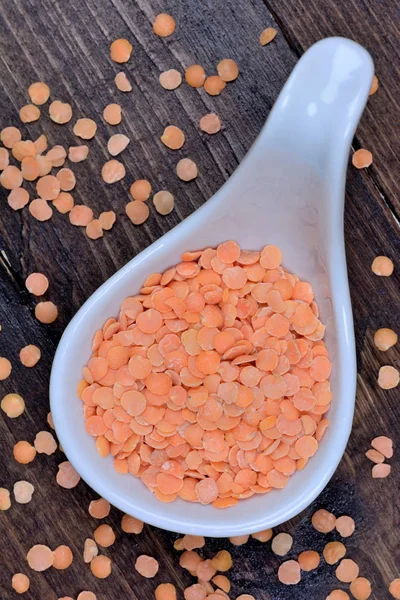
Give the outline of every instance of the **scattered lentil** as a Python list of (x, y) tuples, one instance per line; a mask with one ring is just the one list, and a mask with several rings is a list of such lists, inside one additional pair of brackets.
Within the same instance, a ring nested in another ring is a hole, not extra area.
[(155, 590), (155, 600), (176, 600), (177, 596), (176, 588), (173, 584), (169, 583), (160, 583)]
[(372, 592), (371, 585), (370, 581), (363, 577), (358, 577), (350, 583), (350, 590), (355, 599), (356, 600), (368, 600)]
[(87, 538), (84, 543), (84, 550), (83, 554), (84, 562), (87, 564), (91, 562), (98, 554), (98, 548), (96, 542), (92, 539), (91, 538)]
[(198, 169), (196, 163), (192, 160), (188, 158), (183, 158), (177, 163), (176, 170), (178, 176), (181, 180), (186, 182), (190, 181), (194, 179), (198, 176)]
[(121, 526), (122, 530), (126, 533), (135, 534), (139, 534), (143, 531), (144, 523), (138, 519), (130, 515), (124, 514), (121, 521)]
[(106, 211), (108, 212), (103, 212), (99, 215), (99, 219), (101, 226), (103, 230), (111, 230), (116, 220), (116, 215), (114, 211)]
[(185, 74), (185, 80), (191, 87), (198, 88), (202, 87), (206, 79), (206, 74), (204, 68), (200, 65), (192, 65), (186, 69)]
[(112, 159), (104, 164), (102, 168), (102, 177), (106, 184), (112, 184), (117, 182), (124, 178), (126, 174), (125, 166), (120, 162), (114, 159)]
[(372, 164), (373, 160), (373, 156), (371, 152), (365, 149), (360, 149), (353, 153), (352, 160), (352, 164), (358, 169), (367, 168)]
[(359, 568), (357, 564), (351, 559), (343, 559), (337, 568), (335, 572), (337, 577), (341, 582), (346, 583), (350, 583), (358, 577), (359, 573)]
[(147, 578), (151, 578), (155, 576), (159, 569), (159, 565), (158, 561), (154, 558), (147, 555), (140, 555), (136, 560), (135, 564), (135, 568), (142, 576)]
[(5, 128), (1, 130), (0, 135), (0, 139), (3, 144), (6, 148), (12, 149), (16, 142), (21, 141), (22, 137), (21, 132), (15, 127), (11, 126)]
[(350, 537), (354, 533), (355, 529), (355, 522), (351, 517), (347, 516), (342, 516), (337, 518), (335, 523), (335, 527), (339, 534), (344, 538)]
[(103, 117), (106, 122), (111, 125), (117, 125), (121, 123), (122, 117), (122, 109), (120, 105), (115, 103), (111, 103), (105, 107), (103, 113)]
[(293, 539), (291, 535), (287, 533), (278, 533), (272, 540), (271, 548), (274, 553), (279, 556), (285, 556), (290, 550), (293, 544)]
[(82, 118), (77, 120), (74, 126), (73, 131), (75, 135), (83, 139), (88, 140), (92, 139), (95, 135), (97, 130), (97, 125), (92, 119), (86, 118)]
[(69, 461), (64, 461), (58, 465), (58, 472), (56, 478), (57, 483), (62, 487), (67, 489), (71, 489), (77, 486), (81, 478), (75, 470)]
[(386, 436), (378, 436), (372, 440), (371, 445), (374, 449), (380, 452), (385, 458), (389, 459), (393, 457), (393, 440)]
[(30, 293), (36, 296), (40, 296), (44, 294), (47, 290), (49, 285), (49, 281), (47, 277), (42, 273), (34, 272), (28, 276), (25, 282), (25, 286)]
[(29, 211), (34, 218), (41, 222), (48, 220), (52, 217), (53, 211), (46, 200), (40, 198), (32, 201), (29, 205)]
[(8, 510), (11, 506), (10, 492), (6, 488), (0, 487), (0, 511), (4, 511)]
[(50, 104), (49, 109), (49, 113), (50, 119), (54, 122), (58, 124), (66, 124), (71, 120), (72, 116), (72, 108), (70, 104), (61, 102), (57, 99)]
[(272, 538), (273, 534), (273, 530), (271, 529), (266, 529), (261, 531), (251, 534), (251, 537), (263, 543), (267, 542)]
[(110, 504), (106, 499), (100, 498), (90, 502), (88, 511), (91, 516), (97, 519), (101, 519), (105, 518), (109, 515), (110, 511)]
[(27, 552), (27, 559), (29, 566), (31, 569), (39, 572), (44, 571), (51, 567), (54, 561), (54, 554), (48, 546), (39, 544), (34, 546)]
[(149, 197), (151, 193), (151, 184), (146, 180), (137, 180), (133, 182), (130, 188), (130, 193), (134, 200), (140, 201), (142, 202), (146, 201)]
[(81, 226), (86, 227), (93, 219), (93, 210), (85, 205), (74, 205), (69, 214), (69, 219), (71, 224), (77, 226)]
[(111, 559), (103, 555), (99, 555), (94, 557), (90, 564), (90, 568), (92, 573), (96, 578), (103, 579), (107, 578), (111, 574), (112, 566)]
[(169, 70), (161, 73), (159, 77), (159, 81), (162, 87), (167, 90), (173, 90), (177, 88), (181, 85), (182, 81), (182, 76), (178, 71), (174, 69)]
[(345, 591), (337, 589), (331, 592), (326, 598), (326, 600), (350, 600), (350, 597)]
[(231, 59), (223, 59), (218, 63), (217, 67), (217, 71), (220, 78), (225, 82), (229, 82), (233, 81), (238, 77), (239, 73), (239, 69), (236, 63)]
[(158, 213), (162, 215), (167, 215), (173, 211), (174, 207), (174, 197), (171, 193), (166, 190), (161, 190), (154, 195), (153, 199), (153, 203)]
[(40, 118), (40, 109), (36, 106), (32, 104), (27, 104), (21, 108), (19, 112), (20, 120), (24, 123), (30, 123), (36, 121)]
[(301, 578), (301, 573), (300, 566), (298, 562), (294, 560), (288, 560), (281, 564), (278, 570), (278, 577), (280, 582), (286, 585), (295, 585), (300, 582)]
[(125, 208), (126, 213), (129, 218), (133, 224), (138, 225), (144, 223), (147, 219), (149, 215), (149, 209), (147, 205), (143, 202), (135, 200), (128, 203)]
[(375, 478), (385, 478), (390, 475), (391, 470), (391, 466), (385, 463), (380, 463), (382, 464), (375, 464), (372, 468), (372, 477)]
[(80, 145), (76, 146), (70, 146), (69, 149), (68, 153), (68, 157), (70, 161), (76, 163), (84, 161), (87, 157), (89, 152), (89, 149), (87, 145)]
[(18, 441), (14, 446), (13, 451), (13, 455), (16, 461), (21, 464), (27, 464), (33, 461), (36, 455), (36, 450), (29, 442), (25, 441)]
[(64, 545), (59, 545), (54, 551), (54, 556), (53, 567), (59, 570), (63, 570), (67, 568), (72, 564), (73, 558), (73, 554), (71, 550), (68, 546)]
[(31, 501), (34, 490), (34, 486), (30, 483), (26, 481), (22, 480), (15, 483), (13, 487), (14, 496), (17, 503), (22, 504), (26, 504)]
[(259, 40), (261, 45), (264, 46), (268, 44), (275, 38), (277, 34), (277, 30), (273, 28), (265, 28), (267, 29), (263, 30), (260, 36)]
[(126, 74), (123, 72), (119, 72), (115, 77), (114, 81), (115, 81), (116, 86), (120, 91), (125, 92), (129, 92), (132, 90), (132, 86), (128, 79)]
[(314, 528), (321, 533), (328, 533), (332, 531), (335, 527), (336, 521), (336, 517), (331, 513), (324, 509), (319, 509), (313, 514), (312, 519), (312, 524)]
[(120, 64), (128, 62), (130, 58), (133, 48), (130, 42), (125, 39), (121, 38), (116, 40), (111, 44), (110, 49), (110, 55), (112, 60)]
[(160, 13), (162, 14), (157, 15), (153, 24), (153, 32), (157, 35), (161, 37), (167, 37), (171, 35), (175, 31), (176, 25), (175, 21), (173, 17), (165, 13)]
[(35, 316), (41, 323), (48, 324), (53, 323), (57, 319), (58, 315), (58, 308), (53, 302), (49, 301), (44, 301), (38, 303), (35, 308)]
[(48, 85), (43, 82), (34, 82), (29, 86), (28, 90), (28, 94), (30, 98), (32, 103), (36, 105), (41, 105), (45, 104), (48, 100), (50, 96), (50, 89)]
[(400, 375), (398, 370), (391, 366), (385, 365), (380, 368), (378, 378), (378, 384), (382, 389), (386, 390), (395, 388), (399, 383), (400, 379)]
[(74, 201), (73, 197), (70, 193), (66, 192), (60, 192), (56, 199), (52, 201), (53, 206), (62, 214), (66, 214), (71, 211), (74, 206)]
[(175, 126), (167, 126), (164, 131), (160, 139), (164, 144), (164, 145), (173, 150), (180, 149), (183, 145), (185, 141), (185, 136), (181, 129)]
[(57, 444), (53, 436), (50, 432), (44, 431), (40, 431), (36, 436), (34, 442), (34, 446), (38, 454), (39, 453), (43, 453), (49, 455), (53, 454), (57, 449)]
[(338, 562), (344, 557), (346, 553), (346, 549), (343, 543), (337, 541), (333, 541), (326, 544), (323, 551), (323, 555), (325, 560), (327, 564), (332, 565)]
[(250, 536), (248, 535), (242, 535), (240, 536), (231, 536), (229, 539), (229, 540), (232, 544), (236, 546), (240, 546), (246, 544), (248, 541)]
[(394, 331), (388, 328), (381, 328), (375, 332), (374, 337), (374, 343), (377, 348), (382, 351), (386, 351), (392, 347), (396, 344), (398, 340), (398, 336)]
[(370, 96), (374, 94), (378, 90), (379, 86), (379, 82), (377, 76), (375, 75), (374, 74), (373, 79), (369, 93)]
[(383, 276), (387, 277), (392, 275), (394, 269), (394, 265), (392, 260), (387, 257), (383, 256), (377, 256), (373, 261), (371, 267), (373, 273), (379, 276)]
[(30, 581), (28, 577), (24, 574), (22, 573), (17, 573), (13, 575), (12, 580), (12, 587), (18, 594), (22, 594), (29, 590), (30, 585)]
[[(9, 418), (16, 418), (20, 416), (24, 412), (25, 408), (25, 403), (23, 399), (19, 394), (13, 393), (9, 393), (2, 398), (1, 404), (1, 408)], [(0, 360), (0, 379), (1, 381), (3, 370), (2, 372), (1, 365), (1, 357)]]
[(305, 572), (311, 571), (315, 569), (319, 566), (320, 561), (320, 557), (318, 552), (312, 550), (302, 551), (298, 557), (298, 562), (302, 571), (307, 571)]
[(105, 548), (111, 546), (115, 541), (116, 537), (114, 532), (110, 525), (106, 524), (101, 524), (94, 532), (94, 538), (97, 544)]
[(216, 133), (221, 130), (221, 122), (218, 116), (214, 113), (210, 113), (203, 116), (200, 120), (200, 129), (206, 133), (211, 135)]
[(223, 81), (219, 75), (213, 75), (206, 78), (204, 82), (204, 89), (209, 95), (214, 96), (218, 95), (225, 89), (226, 85), (225, 81)]
[(389, 592), (396, 600), (400, 600), (400, 578), (397, 578), (392, 581), (389, 586)]

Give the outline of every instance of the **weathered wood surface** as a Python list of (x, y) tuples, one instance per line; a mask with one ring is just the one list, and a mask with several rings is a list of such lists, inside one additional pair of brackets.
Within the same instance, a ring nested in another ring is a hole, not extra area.
[[(399, 166), (398, 109), (399, 73), (398, 18), (395, 3), (355, 0), (351, 3), (244, 0), (221, 2), (122, 0), (22, 0), (16, 3), (0, 1), (0, 127), (19, 123), (18, 110), (27, 100), (26, 89), (33, 80), (48, 81), (54, 98), (72, 103), (75, 117), (94, 117), (99, 127), (87, 161), (76, 166), (77, 186), (73, 193), (76, 202), (85, 202), (97, 212), (112, 209), (119, 215), (115, 228), (96, 243), (87, 239), (83, 231), (71, 226), (65, 216), (56, 213), (50, 222), (37, 223), (26, 210), (16, 213), (7, 206), (5, 190), (0, 190), (0, 248), (6, 255), (0, 270), (0, 353), (13, 361), (12, 377), (0, 384), (0, 395), (16, 390), (27, 400), (26, 414), (15, 421), (0, 416), (0, 485), (11, 489), (14, 482), (25, 478), (36, 486), (32, 502), (0, 514), (0, 537), (3, 549), (0, 561), (0, 597), (9, 600), (18, 597), (10, 588), (11, 575), (19, 570), (31, 575), (31, 589), (23, 596), (28, 600), (52, 600), (87, 589), (95, 591), (99, 600), (150, 599), (157, 583), (171, 581), (181, 590), (193, 580), (178, 566), (178, 553), (173, 550), (174, 535), (147, 526), (141, 536), (128, 536), (120, 531), (120, 513), (113, 508), (108, 521), (117, 531), (117, 543), (105, 552), (114, 559), (113, 574), (105, 581), (95, 580), (81, 558), (84, 539), (92, 534), (97, 524), (87, 513), (88, 503), (97, 496), (82, 482), (72, 492), (55, 485), (56, 470), (64, 455), (40, 456), (26, 468), (12, 460), (12, 444), (21, 439), (32, 441), (38, 430), (47, 429), (48, 382), (52, 358), (61, 333), (74, 313), (97, 287), (137, 253), (182, 220), (216, 191), (234, 170), (257, 135), (282, 86), (301, 53), (316, 40), (329, 35), (345, 35), (365, 44), (375, 59), (381, 89), (370, 99), (353, 145), (371, 148), (375, 155), (373, 167), (360, 173), (349, 167), (345, 224), (346, 244), (356, 332), (359, 372), (355, 424), (346, 454), (329, 486), (309, 509), (281, 529), (293, 533), (295, 541), (290, 557), (307, 548), (322, 549), (327, 538), (313, 531), (308, 517), (321, 505), (339, 514), (351, 514), (357, 522), (357, 532), (346, 543), (349, 555), (360, 564), (361, 574), (372, 579), (374, 600), (388, 599), (387, 582), (399, 576), (400, 552), (398, 541), (400, 475), (395, 454), (392, 475), (385, 481), (372, 480), (364, 453), (374, 435), (389, 433), (400, 446), (398, 391), (381, 391), (375, 381), (381, 364), (400, 364), (398, 348), (382, 354), (372, 344), (373, 331), (384, 325), (400, 330), (398, 303), (399, 277), (377, 278), (369, 269), (376, 254), (398, 257)], [(279, 562), (267, 545), (253, 541), (237, 549), (224, 540), (208, 540), (205, 557), (226, 546), (236, 559), (232, 575), (232, 597), (247, 592), (260, 600), (323, 599), (336, 584), (333, 567), (322, 566), (292, 589), (279, 584), (275, 575)], [(232, 57), (240, 64), (241, 76), (217, 99), (183, 85), (174, 92), (163, 91), (158, 82), (159, 71), (200, 63), (211, 73), (222, 57)], [(165, 218), (152, 211), (148, 222), (135, 228), (123, 214), (131, 182), (140, 176), (150, 179), (154, 189), (169, 189), (176, 196), (176, 210)], [(121, 183), (106, 187), (98, 174), (107, 157), (106, 140), (115, 131), (100, 118), (105, 105), (115, 100), (122, 104), (125, 118), (117, 130), (131, 137), (131, 144), (122, 156), (128, 175)], [(66, 571), (28, 572), (25, 555), (33, 543), (69, 544), (76, 555), (72, 566)], [(51, 284), (46, 296), (60, 307), (60, 318), (51, 326), (40, 325), (33, 317), (35, 299), (24, 290), (25, 277), (34, 270), (48, 274)], [(44, 131), (52, 144), (61, 143), (66, 146), (76, 143), (71, 124), (59, 127), (50, 121), (43, 106), (40, 122), (21, 127), (24, 138), (35, 138)], [(135, 47), (131, 62), (121, 69), (109, 60), (108, 44), (117, 37), (129, 37)], [(158, 140), (166, 124), (178, 124), (185, 132), (188, 141), (180, 152), (170, 152)], [(133, 568), (134, 558), (143, 553), (162, 557), (159, 575), (153, 580), (144, 580)], [(155, 15), (162, 11), (171, 12), (179, 25), (170, 39), (155, 38), (150, 27)], [(196, 181), (183, 186), (174, 173), (175, 162), (186, 155), (195, 159), (201, 173)], [(209, 137), (199, 131), (198, 119), (210, 110), (219, 113), (225, 126), (220, 134)], [(18, 350), (29, 342), (42, 348), (42, 361), (30, 371), (19, 364)], [(134, 86), (132, 94), (117, 93), (112, 79), (119, 70), (126, 70)], [(277, 39), (265, 49), (258, 44), (259, 33), (268, 25), (279, 28)]]

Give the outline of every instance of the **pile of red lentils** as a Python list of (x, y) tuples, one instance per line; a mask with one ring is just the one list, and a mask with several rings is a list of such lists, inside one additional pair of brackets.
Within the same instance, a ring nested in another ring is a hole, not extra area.
[[(78, 390), (84, 402), (87, 428), (102, 455), (114, 454), (116, 469), (139, 476), (160, 500), (171, 501), (177, 497), (223, 507), (248, 496), (284, 486), (292, 472), (303, 467), (315, 451), (328, 421), (324, 416), (331, 399), (329, 384), (330, 363), (322, 338), (324, 332), (310, 286), (282, 268), (278, 249), (268, 246), (261, 252), (241, 251), (233, 241), (215, 248), (183, 255), (181, 263), (162, 274), (151, 274), (137, 296), (124, 300), (118, 319), (109, 319), (94, 338), (93, 352)], [(66, 149), (59, 144), (48, 150), (46, 136), (24, 141), (17, 127), (9, 126), (0, 132), (0, 184), (9, 191), (8, 204), (14, 210), (27, 209), (39, 222), (51, 219), (53, 208), (68, 216), (72, 225), (84, 227), (89, 238), (96, 239), (112, 228), (117, 217), (112, 210), (95, 216), (87, 205), (75, 205), (71, 192), (77, 183), (72, 169), (63, 167), (67, 157), (71, 164), (86, 160), (90, 149), (85, 143)], [(229, 572), (234, 565), (229, 550), (222, 550), (209, 559), (196, 552), (206, 545), (202, 536), (185, 535), (173, 544), (181, 554), (179, 564), (198, 580), (184, 590), (185, 600), (228, 600), (231, 587)], [(324, 600), (351, 600), (343, 584), (356, 600), (367, 600), (372, 594), (371, 586), (341, 541), (329, 541), (322, 552), (325, 563), (333, 566), (341, 589), (334, 589)], [(82, 558), (96, 578), (105, 579), (112, 573), (112, 560), (100, 551), (113, 545), (117, 537), (111, 526), (102, 522), (84, 542)], [(201, 65), (191, 65), (183, 75), (188, 85), (218, 96), (240, 73), (235, 61), (224, 58), (217, 66), (217, 73), (208, 76)], [(38, 543), (27, 552), (27, 571), (64, 570), (76, 559), (68, 545), (52, 548)], [(322, 559), (317, 551), (310, 549), (282, 562), (276, 575), (283, 585), (297, 585), (303, 573), (317, 569)], [(14, 460), (25, 466), (40, 454), (51, 455), (59, 448), (52, 431), (41, 430), (32, 441), (18, 440), (13, 449)], [(312, 526), (323, 536), (335, 530), (344, 539), (352, 535), (356, 527), (353, 518), (319, 509), (312, 517)], [(132, 183), (126, 214), (134, 224), (144, 223), (149, 214), (147, 202), (152, 192), (150, 183), (145, 178)], [(371, 476), (379, 478), (389, 475), (391, 466), (384, 461), (393, 458), (393, 442), (382, 434), (374, 438), (365, 456), (374, 463)], [(27, 124), (39, 120), (42, 106), (50, 99), (50, 89), (44, 82), (35, 82), (28, 88), (30, 103), (20, 109), (20, 120)], [(293, 536), (268, 529), (251, 535), (259, 543), (271, 542), (271, 551), (283, 558), (292, 550)], [(25, 412), (25, 400), (15, 392), (2, 397), (1, 408), (8, 419), (19, 418)], [(81, 479), (68, 461), (60, 462), (56, 479), (60, 487), (72, 490)], [(72, 121), (72, 107), (61, 100), (52, 100), (48, 110), (50, 119), (59, 125)], [(159, 567), (157, 558), (142, 554), (135, 559), (135, 570), (146, 579), (156, 576)], [(119, 39), (110, 44), (111, 59), (120, 65), (129, 61), (133, 47), (128, 40)], [(36, 490), (28, 480), (15, 481), (12, 495), (16, 504), (29, 504)], [(103, 180), (110, 185), (126, 176), (125, 166), (113, 158), (102, 167)], [(186, 141), (183, 131), (171, 124), (160, 137), (169, 150), (181, 148)], [(73, 133), (86, 142), (96, 135), (97, 123), (85, 117), (76, 119)], [(155, 34), (164, 38), (174, 34), (176, 23), (169, 14), (159, 14), (152, 27)], [(32, 272), (26, 281), (27, 291), (41, 298), (50, 285), (45, 275)], [(398, 342), (397, 333), (384, 327), (375, 332), (374, 343), (384, 353)], [(174, 197), (165, 189), (153, 194), (154, 209), (165, 216), (174, 208)], [(378, 386), (390, 390), (399, 384), (399, 372), (386, 364), (379, 369)], [(34, 316), (47, 325), (57, 319), (58, 308), (51, 302), (39, 301)], [(185, 182), (198, 177), (196, 162), (186, 157), (175, 166), (178, 177)], [(34, 368), (41, 358), (40, 347), (29, 345), (20, 350), (20, 362), (27, 368)], [(115, 133), (106, 144), (111, 157), (121, 154), (131, 141), (126, 135)], [(159, 81), (164, 89), (175, 90), (184, 80), (176, 69), (160, 73)], [(90, 503), (88, 510), (93, 520), (107, 519), (111, 505), (101, 498)], [(124, 514), (120, 523), (124, 535), (141, 535), (143, 522)], [(200, 129), (210, 135), (221, 131), (221, 120), (213, 112), (201, 118)], [(104, 108), (103, 120), (116, 127), (123, 119), (120, 105), (113, 102)], [(377, 276), (391, 276), (394, 264), (388, 257), (378, 256), (371, 266)], [(167, 581), (154, 589), (155, 600), (177, 600), (177, 589)], [(17, 594), (24, 594), (31, 587), (28, 574), (17, 572), (9, 583)], [(372, 163), (372, 152), (361, 148), (352, 155), (355, 168), (368, 168)], [(133, 90), (125, 72), (117, 73), (114, 85), (125, 94)], [(12, 504), (10, 490), (0, 487), (0, 511), (10, 510)], [(0, 382), (12, 374), (12, 363), (5, 357), (0, 357)], [(269, 27), (260, 34), (260, 45), (268, 45), (278, 32)], [(389, 583), (389, 594), (400, 600), (400, 578)], [(238, 547), (248, 542), (248, 535), (230, 538), (229, 543)], [(76, 600), (97, 600), (94, 592), (82, 590)], [(23, 183), (37, 182), (33, 201)], [(241, 594), (235, 600), (256, 600), (250, 594)], [(370, 94), (377, 92), (379, 82), (375, 76)], [(47, 419), (49, 429), (54, 429), (50, 412)], [(58, 600), (75, 600), (67, 595)]]

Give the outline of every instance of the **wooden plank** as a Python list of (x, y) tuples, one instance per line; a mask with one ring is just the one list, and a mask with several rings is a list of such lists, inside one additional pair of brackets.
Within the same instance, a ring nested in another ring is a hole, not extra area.
[[(113, 558), (113, 573), (105, 582), (95, 580), (81, 558), (84, 539), (91, 536), (98, 523), (87, 514), (88, 502), (97, 496), (82, 482), (72, 491), (60, 489), (53, 480), (64, 455), (40, 456), (26, 468), (12, 460), (12, 444), (21, 439), (32, 441), (39, 430), (47, 429), (48, 381), (54, 350), (64, 327), (85, 299), (123, 264), (197, 208), (221, 186), (250, 147), (300, 52), (312, 41), (314, 13), (300, 16), (293, 7), (287, 18), (288, 0), (273, 9), (276, 22), (261, 0), (231, 2), (170, 0), (167, 10), (177, 18), (177, 33), (164, 41), (153, 36), (150, 26), (156, 14), (166, 9), (163, 2), (108, 0), (42, 0), (40, 4), (31, 2), (7, 3), (1, 12), (2, 50), (0, 58), (0, 126), (18, 123), (18, 110), (27, 100), (26, 89), (33, 80), (47, 80), (54, 98), (72, 103), (74, 120), (66, 126), (54, 126), (45, 113), (39, 123), (21, 127), (24, 137), (36, 137), (44, 131), (52, 144), (77, 144), (71, 128), (76, 117), (94, 117), (99, 127), (87, 161), (74, 167), (78, 182), (73, 194), (77, 203), (86, 203), (98, 213), (112, 208), (119, 215), (115, 228), (95, 243), (87, 239), (83, 231), (70, 225), (66, 216), (55, 214), (50, 222), (37, 223), (26, 210), (14, 214), (6, 204), (6, 195), (1, 188), (0, 249), (5, 252), (0, 269), (0, 353), (11, 358), (14, 370), (9, 380), (0, 383), (0, 395), (17, 390), (26, 399), (27, 411), (19, 420), (0, 419), (0, 445), (4, 459), (0, 464), (0, 484), (10, 488), (19, 478), (31, 481), (37, 488), (31, 503), (0, 514), (0, 539), (6, 540), (0, 577), (2, 598), (14, 600), (9, 581), (14, 571), (26, 572), (25, 554), (33, 543), (70, 544), (76, 559), (66, 572), (51, 569), (43, 574), (31, 572), (31, 589), (23, 598), (54, 600), (68, 594), (74, 597), (83, 589), (92, 589), (100, 600), (152, 597), (156, 584), (169, 581), (177, 585), (181, 599), (183, 587), (195, 581), (178, 566), (178, 553), (171, 547), (176, 535), (147, 527), (139, 537), (121, 533), (119, 511), (113, 509), (108, 520), (117, 533), (117, 543), (103, 552)], [(395, 470), (388, 481), (371, 481), (370, 467), (363, 455), (374, 435), (387, 432), (400, 444), (400, 430), (396, 418), (396, 391), (384, 392), (376, 386), (376, 372), (386, 359), (391, 365), (400, 359), (396, 349), (383, 356), (373, 347), (372, 334), (378, 326), (398, 327), (398, 276), (387, 279), (373, 277), (369, 266), (376, 253), (395, 254), (399, 231), (386, 194), (392, 176), (375, 160), (376, 178), (349, 170), (345, 228), (360, 372), (355, 428), (345, 456), (331, 484), (309, 510), (280, 529), (290, 531), (296, 540), (290, 557), (307, 548), (322, 550), (327, 538), (313, 531), (309, 519), (316, 507), (324, 506), (338, 514), (350, 513), (357, 521), (357, 533), (346, 542), (349, 556), (355, 558), (378, 591), (385, 589), (400, 561), (396, 535), (400, 475)], [(225, 540), (208, 540), (204, 558), (225, 547), (234, 557), (232, 598), (241, 593), (253, 593), (257, 600), (309, 599), (311, 586), (316, 598), (324, 598), (336, 584), (332, 568), (320, 567), (318, 573), (305, 575), (299, 587), (285, 588), (275, 579), (279, 561), (266, 545), (251, 540), (246, 546), (234, 547)], [(222, 57), (233, 57), (241, 67), (240, 77), (217, 99), (183, 85), (174, 92), (163, 91), (158, 82), (159, 72), (173, 67), (182, 71), (192, 63), (202, 63), (210, 74)], [(375, 36), (373, 49), (380, 48), (380, 69), (385, 75), (378, 94), (370, 100), (371, 122), (381, 124), (375, 130), (367, 128), (359, 141), (381, 156), (396, 145), (394, 130), (383, 127), (394, 120), (388, 82), (390, 71), (396, 68), (383, 44)], [(148, 223), (135, 228), (123, 214), (131, 182), (138, 177), (150, 178), (154, 190), (168, 189), (176, 196), (176, 211), (163, 218), (152, 209)], [(47, 273), (51, 284), (46, 296), (60, 307), (60, 317), (51, 327), (38, 324), (32, 316), (36, 300), (23, 288), (26, 275), (37, 270)], [(106, 141), (115, 129), (132, 139), (121, 159), (127, 167), (127, 177), (120, 183), (106, 187), (99, 175), (107, 156)], [(109, 43), (118, 36), (131, 39), (135, 49), (130, 63), (120, 68), (109, 60)], [(185, 132), (188, 141), (180, 152), (167, 151), (158, 138), (167, 124), (178, 124)], [(140, 553), (160, 556), (160, 570), (155, 580), (143, 580), (132, 567)], [(175, 163), (185, 155), (195, 159), (201, 173), (196, 181), (183, 186), (174, 173)], [(29, 342), (42, 347), (42, 361), (30, 371), (18, 363), (18, 351)], [(222, 133), (211, 137), (199, 131), (198, 122), (203, 113), (217, 111), (224, 125)], [(102, 122), (103, 107), (114, 100), (123, 104), (124, 119), (120, 127), (112, 128)], [(257, 41), (261, 30), (280, 22), (283, 27), (274, 43), (263, 49)], [(118, 70), (125, 70), (133, 83), (133, 93), (124, 95), (115, 90), (113, 79)], [(376, 26), (375, 17), (367, 13), (361, 0), (355, 4), (367, 31)], [(373, 538), (374, 556), (368, 551)], [(376, 147), (367, 146), (372, 138)]]

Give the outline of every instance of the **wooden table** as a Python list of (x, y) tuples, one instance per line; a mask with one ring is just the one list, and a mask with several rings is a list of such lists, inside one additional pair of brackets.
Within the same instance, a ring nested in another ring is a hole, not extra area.
[[(373, 346), (373, 332), (384, 325), (400, 331), (398, 303), (399, 268), (391, 278), (374, 277), (369, 266), (377, 254), (399, 257), (398, 221), (400, 208), (398, 113), (400, 48), (398, 42), (398, 14), (392, 1), (354, 0), (347, 2), (291, 0), (182, 1), (110, 0), (25, 0), (3, 3), (0, 18), (1, 44), (0, 77), (0, 126), (19, 125), (18, 110), (26, 102), (29, 83), (41, 79), (50, 85), (52, 98), (71, 102), (75, 117), (93, 117), (98, 124), (98, 133), (90, 145), (90, 159), (76, 166), (77, 186), (73, 193), (76, 203), (86, 203), (97, 212), (114, 209), (118, 217), (114, 229), (95, 243), (58, 212), (49, 222), (39, 223), (25, 210), (16, 213), (7, 206), (5, 190), (1, 189), (0, 353), (13, 361), (12, 377), (0, 384), (0, 394), (17, 391), (26, 399), (27, 411), (17, 420), (0, 417), (1, 462), (0, 485), (11, 489), (15, 481), (26, 478), (36, 486), (30, 505), (16, 505), (0, 515), (0, 573), (1, 599), (17, 598), (10, 586), (11, 575), (19, 570), (31, 576), (31, 589), (22, 597), (34, 600), (54, 600), (68, 594), (75, 598), (83, 588), (95, 591), (99, 600), (150, 599), (157, 583), (171, 581), (178, 587), (179, 599), (192, 578), (178, 566), (178, 554), (171, 546), (176, 536), (147, 526), (139, 537), (121, 533), (119, 511), (113, 508), (108, 521), (117, 531), (117, 542), (105, 553), (114, 558), (113, 574), (105, 581), (95, 580), (81, 558), (84, 539), (92, 534), (97, 524), (87, 513), (88, 503), (97, 496), (82, 482), (71, 492), (55, 485), (56, 465), (65, 459), (59, 451), (51, 456), (41, 455), (26, 468), (12, 460), (12, 444), (21, 439), (33, 440), (37, 431), (47, 428), (49, 374), (56, 345), (67, 323), (92, 292), (127, 261), (199, 207), (226, 181), (252, 144), (297, 59), (314, 42), (326, 36), (343, 35), (362, 43), (373, 55), (380, 84), (378, 92), (370, 98), (354, 141), (354, 148), (367, 147), (375, 154), (372, 167), (360, 172), (350, 166), (347, 183), (345, 229), (348, 264), (356, 330), (359, 377), (354, 427), (347, 451), (331, 483), (308, 510), (278, 529), (292, 533), (295, 540), (291, 556), (311, 547), (321, 551), (328, 538), (311, 530), (310, 517), (318, 506), (356, 518), (357, 532), (346, 541), (349, 556), (359, 562), (361, 574), (372, 580), (374, 600), (389, 599), (388, 583), (400, 574), (400, 546), (398, 542), (400, 476), (398, 454), (392, 461), (392, 474), (387, 480), (372, 480), (371, 465), (364, 455), (373, 436), (388, 433), (400, 445), (398, 390), (384, 391), (377, 386), (377, 373), (381, 364), (399, 365), (399, 347), (383, 354)], [(226, 540), (208, 540), (204, 556), (228, 547), (234, 558), (232, 598), (245, 591), (259, 600), (323, 599), (337, 585), (333, 567), (322, 565), (295, 587), (283, 587), (275, 577), (279, 562), (268, 545), (253, 541), (236, 549)], [(184, 84), (174, 92), (163, 91), (158, 82), (159, 72), (171, 68), (183, 69), (198, 62), (211, 74), (222, 57), (231, 57), (239, 63), (241, 75), (220, 97), (213, 98)], [(155, 189), (168, 189), (176, 196), (176, 209), (166, 218), (153, 211), (144, 226), (134, 227), (123, 213), (132, 180), (147, 177)], [(115, 101), (122, 103), (124, 118), (119, 130), (132, 139), (122, 158), (128, 172), (123, 182), (107, 187), (98, 174), (107, 157), (106, 142), (113, 129), (100, 118), (105, 104)], [(76, 559), (67, 571), (28, 572), (25, 555), (34, 543), (71, 545)], [(33, 271), (46, 272), (51, 282), (46, 298), (58, 304), (61, 314), (52, 326), (41, 325), (33, 316), (36, 299), (25, 290), (24, 279)], [(134, 50), (131, 61), (124, 67), (134, 85), (131, 95), (116, 91), (113, 80), (120, 68), (109, 60), (109, 43), (120, 36), (132, 40)], [(51, 144), (74, 145), (73, 125), (57, 126), (50, 121), (43, 106), (41, 121), (21, 127), (24, 137), (34, 139), (44, 131)], [(180, 125), (188, 138), (184, 149), (173, 154), (158, 140), (164, 127), (172, 122)], [(160, 571), (154, 580), (145, 580), (132, 568), (136, 556), (142, 553), (160, 556)], [(167, 40), (154, 37), (151, 26), (156, 14), (165, 10), (177, 19), (177, 32)], [(195, 183), (181, 184), (173, 170), (178, 158), (188, 155), (196, 159), (200, 173)], [(29, 342), (42, 348), (42, 361), (30, 371), (19, 363), (18, 351)], [(222, 133), (210, 137), (198, 130), (199, 117), (215, 110), (224, 124)], [(269, 25), (278, 29), (276, 41), (264, 48), (257, 42), (261, 31)]]

